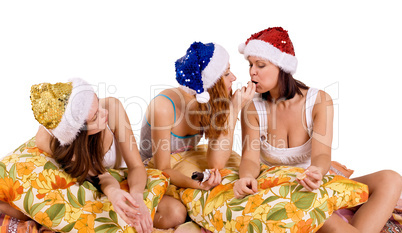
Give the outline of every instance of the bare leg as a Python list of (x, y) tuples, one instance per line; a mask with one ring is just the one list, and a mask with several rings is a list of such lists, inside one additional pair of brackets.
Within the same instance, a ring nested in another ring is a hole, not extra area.
[(187, 212), (186, 208), (183, 204), (183, 203), (176, 199), (170, 196), (166, 195), (164, 195), (158, 206), (157, 212), (155, 214), (153, 223), (155, 228), (164, 229), (172, 228), (177, 226), (185, 222), (187, 214)]
[(369, 189), (369, 198), (367, 202), (361, 206), (354, 216), (351, 224), (362, 232), (367, 233), (374, 232), (379, 233), (389, 218), (401, 194), (402, 186), (402, 177), (396, 172), (388, 170), (384, 170), (371, 174), (353, 179), (354, 180), (368, 185)]
[(402, 177), (394, 171), (385, 170), (353, 179), (354, 180), (368, 185), (369, 189), (369, 198), (367, 202), (361, 206), (354, 216), (350, 225), (340, 218), (337, 214), (333, 214), (324, 224), (322, 228), (318, 231), (319, 233), (350, 232), (379, 233), (389, 218), (401, 194), (402, 188)]
[(330, 218), (327, 219), (324, 224), (317, 232), (318, 233), (359, 233), (359, 230), (358, 230), (354, 227), (348, 223), (346, 222), (340, 217), (337, 214), (333, 213)]
[(10, 205), (7, 203), (0, 201), (0, 213), (3, 213), (7, 215), (21, 220), (25, 220), (26, 221), (31, 219), (18, 210), (14, 208)]

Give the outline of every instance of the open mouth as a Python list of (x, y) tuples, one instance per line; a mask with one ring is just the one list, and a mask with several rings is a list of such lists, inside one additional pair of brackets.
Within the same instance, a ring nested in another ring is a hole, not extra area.
[(257, 85), (258, 83), (259, 82), (252, 81), (253, 83)]

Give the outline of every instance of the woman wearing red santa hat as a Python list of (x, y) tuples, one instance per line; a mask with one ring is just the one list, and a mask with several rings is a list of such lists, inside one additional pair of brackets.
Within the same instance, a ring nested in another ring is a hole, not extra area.
[[(292, 43), (286, 31), (280, 27), (273, 27), (252, 35), (247, 41), (239, 46), (239, 50), (249, 62), (249, 71), (251, 80), (256, 86), (257, 96), (242, 110), (241, 119), (242, 124), (243, 146), (242, 161), (240, 167), (240, 180), (236, 182), (234, 188), (235, 196), (239, 198), (255, 193), (257, 189), (256, 177), (258, 176), (260, 161), (271, 166), (283, 165), (301, 167), (306, 169), (305, 176), (299, 177), (299, 182), (307, 189), (311, 191), (319, 188), (323, 177), (331, 168), (331, 149), (333, 129), (333, 105), (331, 97), (324, 91), (309, 87), (291, 76), (296, 72), (297, 61)], [(350, 226), (336, 214), (331, 215), (319, 232), (379, 232), (387, 221), (401, 193), (402, 187), (402, 178), (397, 172), (386, 170), (353, 179), (369, 186), (370, 194), (368, 202), (362, 205), (354, 216)]]

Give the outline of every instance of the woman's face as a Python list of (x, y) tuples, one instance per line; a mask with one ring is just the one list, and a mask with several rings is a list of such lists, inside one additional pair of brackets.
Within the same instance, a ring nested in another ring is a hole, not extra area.
[(250, 66), (249, 71), (251, 79), (251, 81), (255, 83), (256, 85), (256, 92), (259, 93), (264, 93), (268, 91), (270, 91), (277, 87), (279, 74), (280, 70), (278, 67), (267, 60), (257, 57), (253, 56), (249, 56), (248, 59)]
[(103, 130), (107, 127), (108, 119), (108, 111), (101, 106), (98, 98), (95, 93), (95, 95), (87, 120), (86, 120), (88, 135), (92, 135), (97, 133)]
[(232, 84), (234, 80), (235, 82), (236, 78), (232, 72), (230, 70), (230, 64), (229, 64), (227, 69), (223, 75), (222, 77), (224, 81), (225, 87), (227, 88), (227, 92), (229, 96), (232, 90)]

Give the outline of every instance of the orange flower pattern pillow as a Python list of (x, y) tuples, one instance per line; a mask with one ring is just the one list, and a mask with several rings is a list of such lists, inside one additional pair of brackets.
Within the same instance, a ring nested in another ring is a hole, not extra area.
[(314, 192), (307, 192), (295, 179), (296, 174), (303, 173), (304, 169), (292, 167), (269, 167), (261, 164), (261, 172), (258, 178), (258, 193), (246, 197), (242, 199), (235, 199), (233, 189), (234, 183), (239, 178), (236, 169), (224, 169), (220, 171), (223, 178), (222, 183), (209, 191), (194, 189), (182, 189), (180, 193), (181, 199), (186, 206), (190, 217), (199, 225), (213, 232), (273, 232), (277, 233), (288, 232), (316, 232), (335, 210), (360, 205), (368, 200), (368, 189), (365, 185), (337, 175), (325, 175), (323, 181), (323, 185)]
[[(136, 232), (130, 227), (115, 212), (110, 201), (93, 186), (90, 182), (86, 181), (80, 186), (73, 178), (63, 171), (55, 161), (35, 146), (35, 138), (33, 138), (2, 159), (0, 163), (0, 200), (8, 203), (39, 223), (54, 231), (61, 232)], [(144, 192), (144, 199), (153, 219), (158, 204), (165, 192), (170, 181), (161, 171), (154, 169), (147, 169), (148, 178), (146, 188)], [(128, 191), (127, 178), (127, 170), (117, 170), (109, 169), (109, 171), (120, 183), (121, 188)]]

